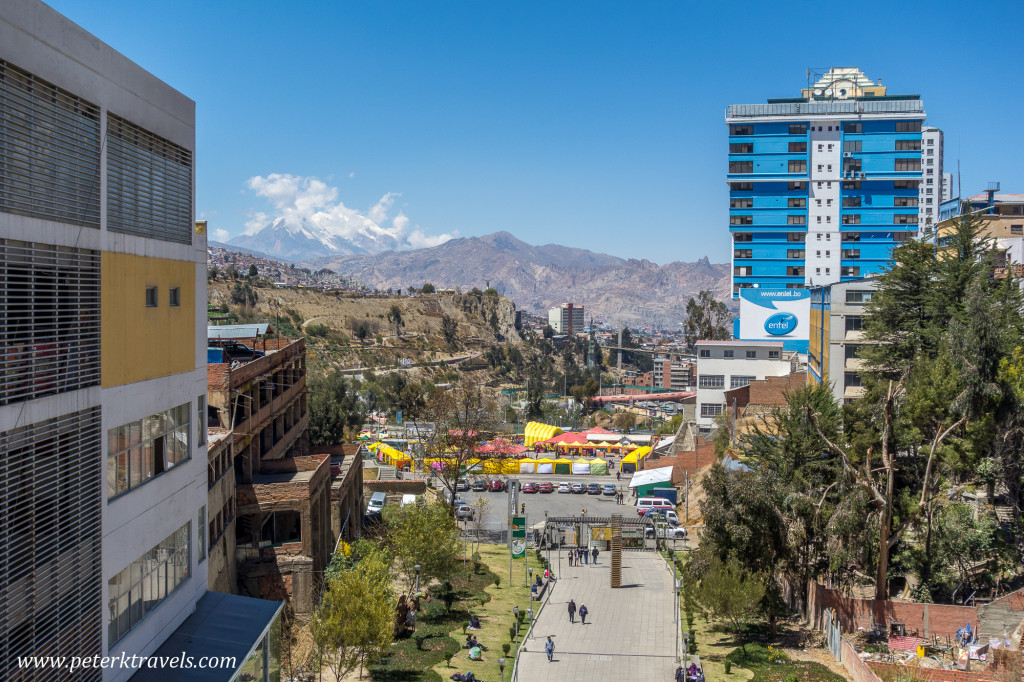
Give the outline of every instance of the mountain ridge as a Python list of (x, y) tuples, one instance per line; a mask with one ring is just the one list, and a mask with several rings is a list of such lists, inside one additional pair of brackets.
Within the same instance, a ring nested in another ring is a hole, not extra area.
[(731, 305), (729, 264), (712, 264), (706, 255), (693, 262), (676, 261), (662, 266), (647, 259), (630, 259), (557, 244), (530, 245), (504, 230), (487, 235), (455, 238), (436, 246), (410, 251), (389, 251), (368, 255), (333, 255), (306, 260), (315, 268), (326, 267), (378, 289), (417, 287), (428, 281), (438, 288), (466, 288), (491, 286), (527, 311), (543, 314), (550, 307), (566, 301), (584, 305), (590, 315), (613, 322), (675, 326), (684, 320), (686, 302), (704, 288)]

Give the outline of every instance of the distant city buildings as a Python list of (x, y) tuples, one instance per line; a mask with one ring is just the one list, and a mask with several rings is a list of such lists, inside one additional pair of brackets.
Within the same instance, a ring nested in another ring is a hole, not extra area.
[(800, 92), (800, 97), (772, 99), (766, 103), (729, 105), (725, 114), (729, 132), (728, 182), (730, 189), (730, 231), (733, 242), (733, 298), (738, 298), (743, 288), (782, 289), (807, 287), (858, 278), (883, 269), (894, 246), (918, 233), (923, 167), (936, 169), (933, 199), (938, 202), (941, 177), (941, 133), (934, 131), (933, 155), (922, 149), (922, 125), (926, 115), (919, 95), (891, 95), (881, 83), (870, 80), (858, 68), (832, 68)]
[(955, 227), (954, 219), (965, 210), (975, 213), (982, 221), (981, 236), (990, 239), (996, 252), (997, 277), (1011, 267), (1018, 278), (1024, 275), (1024, 194), (1001, 193), (999, 183), (991, 183), (987, 191), (961, 200), (953, 199), (943, 203), (940, 210), (941, 221), (937, 227), (937, 242), (940, 249), (944, 247), (950, 233)]
[(571, 336), (575, 334), (583, 331), (586, 325), (584, 315), (584, 306), (571, 303), (564, 303), (560, 306), (550, 308), (548, 312), (548, 323), (554, 330), (556, 334), (563, 334)]

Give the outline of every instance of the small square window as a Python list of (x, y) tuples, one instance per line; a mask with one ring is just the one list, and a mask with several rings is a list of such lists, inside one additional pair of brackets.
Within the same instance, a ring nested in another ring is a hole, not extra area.
[(708, 349), (701, 349), (699, 352), (699, 357), (704, 358), (709, 358), (711, 357), (710, 350)]
[(173, 287), (169, 289), (169, 305), (174, 307), (180, 306), (180, 287)]
[(145, 301), (146, 307), (158, 307), (158, 287), (146, 287), (146, 296)]
[(723, 357), (726, 358), (733, 358), (734, 356), (734, 351), (732, 350), (724, 350), (723, 353)]
[(769, 359), (779, 359), (780, 355), (780, 351), (776, 350), (770, 350), (769, 349), (768, 354)]
[(746, 358), (749, 359), (756, 359), (757, 355), (757, 354), (756, 350), (747, 350), (746, 353)]

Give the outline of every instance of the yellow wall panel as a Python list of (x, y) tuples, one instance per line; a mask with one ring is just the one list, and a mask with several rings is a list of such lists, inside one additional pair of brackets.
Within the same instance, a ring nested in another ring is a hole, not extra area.
[[(111, 387), (195, 370), (196, 365), (195, 336), (195, 298), (196, 264), (191, 262), (103, 252), (101, 276), (102, 306), (102, 387)], [(157, 286), (157, 307), (146, 307), (146, 288)], [(173, 307), (168, 303), (172, 286), (180, 289), (180, 306)]]

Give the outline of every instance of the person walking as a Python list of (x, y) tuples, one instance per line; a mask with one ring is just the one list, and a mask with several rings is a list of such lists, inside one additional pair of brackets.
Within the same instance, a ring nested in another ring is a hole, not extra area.
[(597, 561), (599, 553), (599, 549), (595, 546), (592, 551), (592, 556), (594, 565), (597, 565)]
[(553, 655), (555, 647), (554, 643), (551, 636), (548, 636), (544, 646), (547, 656), (548, 661), (551, 662), (553, 661)]
[(570, 623), (575, 623), (576, 607), (575, 601), (571, 599), (568, 603), (568, 611)]
[(586, 623), (586, 617), (589, 612), (585, 605), (581, 605), (579, 609), (579, 614), (581, 619), (581, 623), (585, 625)]
[(585, 548), (582, 548), (581, 551), (582, 556), (584, 565), (588, 564), (589, 555), (589, 551)]

